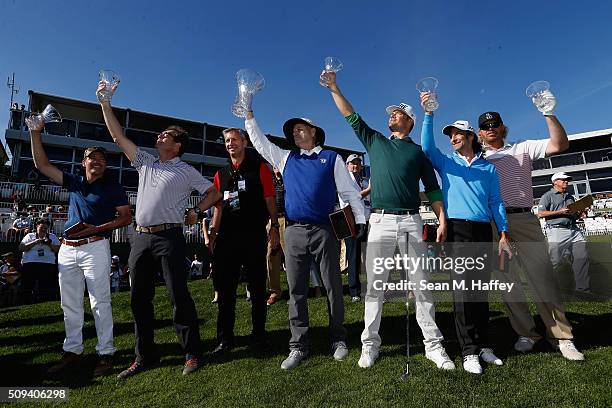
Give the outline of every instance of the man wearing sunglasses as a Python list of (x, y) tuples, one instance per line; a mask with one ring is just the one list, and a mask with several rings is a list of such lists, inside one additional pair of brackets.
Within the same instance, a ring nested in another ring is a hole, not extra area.
[(197, 190), (204, 197), (193, 210), (197, 213), (205, 211), (221, 198), (219, 191), (193, 167), (180, 159), (187, 148), (189, 139), (187, 131), (178, 126), (170, 126), (158, 135), (155, 142), (158, 157), (153, 156), (137, 146), (126, 136), (113, 111), (110, 100), (116, 89), (106, 90), (106, 84), (101, 81), (98, 85), (96, 96), (100, 102), (106, 125), (112, 137), (139, 173), (138, 197), (136, 207), (136, 232), (132, 237), (130, 255), (128, 259), (131, 283), (131, 307), (135, 323), (135, 361), (117, 376), (123, 380), (147, 369), (159, 362), (159, 355), (154, 342), (154, 331), (155, 321), (153, 304), (155, 275), (158, 270), (162, 272), (173, 307), (173, 320), (175, 331), (185, 357), (183, 375), (191, 374), (200, 367), (200, 340), (199, 327), (195, 305), (188, 288), (184, 262), (186, 245), (183, 229), (184, 216), (192, 191)]
[(509, 270), (499, 276), (504, 280), (517, 283), (511, 293), (501, 292), (508, 309), (511, 325), (519, 337), (514, 346), (515, 350), (522, 352), (532, 351), (535, 343), (543, 337), (536, 331), (535, 323), (520, 284), (520, 278), (514, 264), (520, 263), (531, 288), (538, 312), (544, 322), (549, 342), (568, 360), (584, 360), (584, 355), (574, 346), (571, 325), (566, 316), (558, 285), (548, 253), (547, 246), (538, 218), (531, 211), (533, 196), (531, 176), (532, 161), (563, 152), (570, 146), (565, 130), (553, 113), (554, 103), (551, 109), (543, 113), (549, 132), (549, 139), (529, 140), (509, 145), (506, 141), (508, 130), (498, 112), (485, 112), (479, 116), (479, 137), (483, 145), (483, 156), (495, 165), (500, 181), (501, 195), (506, 209), (510, 235), (516, 244), (517, 255)]
[(65, 329), (62, 359), (46, 372), (51, 376), (74, 368), (82, 359), (83, 350), (84, 292), (86, 284), (98, 340), (96, 347), (99, 359), (94, 371), (94, 377), (108, 374), (112, 369), (112, 357), (116, 350), (113, 339), (113, 323), (109, 274), (111, 259), (109, 238), (112, 230), (128, 225), (132, 220), (128, 199), (124, 189), (117, 182), (105, 177), (106, 163), (106, 150), (101, 147), (89, 147), (84, 152), (82, 162), (84, 177), (62, 171), (50, 163), (42, 145), (41, 134), (44, 124), (34, 117), (29, 124), (32, 154), (36, 168), (55, 183), (64, 187), (70, 192), (70, 200), (69, 211), (58, 255), (59, 284)]

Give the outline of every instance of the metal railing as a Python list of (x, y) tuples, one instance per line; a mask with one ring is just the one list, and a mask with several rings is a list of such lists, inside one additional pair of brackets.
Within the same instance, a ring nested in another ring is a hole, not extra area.
[(533, 162), (533, 170), (538, 170), (554, 168), (567, 166), (580, 165), (610, 161), (612, 161), (612, 148), (608, 147), (608, 148), (589, 150), (577, 153), (572, 153), (555, 155), (550, 157), (537, 160)]
[(27, 202), (30, 201), (43, 201), (51, 203), (58, 202), (66, 203), (68, 200), (69, 194), (67, 190), (57, 185), (51, 184), (43, 184), (45, 185), (26, 183), (4, 182), (0, 182), (0, 199), (13, 199), (17, 194)]

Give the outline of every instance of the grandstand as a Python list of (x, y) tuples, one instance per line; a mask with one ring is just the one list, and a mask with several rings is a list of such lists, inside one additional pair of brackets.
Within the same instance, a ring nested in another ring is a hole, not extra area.
[[(12, 155), (12, 162), (6, 178), (13, 180), (0, 182), (0, 242), (15, 241), (18, 237), (7, 233), (18, 215), (15, 206), (17, 196), (34, 209), (37, 216), (48, 206), (63, 207), (63, 213), (53, 220), (52, 229), (54, 233), (62, 233), (68, 204), (68, 191), (53, 184), (35, 169), (32, 157), (27, 126), (24, 121), (31, 111), (42, 111), (47, 104), (52, 104), (63, 116), (63, 122), (47, 124), (43, 134), (43, 142), (50, 162), (62, 170), (80, 175), (83, 152), (88, 146), (99, 145), (108, 150), (106, 175), (118, 180), (126, 189), (132, 207), (136, 204), (138, 175), (113, 141), (105, 125), (99, 104), (65, 97), (29, 91), (29, 110), (11, 110), (8, 126), (5, 132), (5, 138)], [(211, 180), (216, 171), (227, 163), (227, 156), (222, 137), (223, 126), (138, 111), (133, 109), (116, 107), (114, 111), (124, 127), (126, 136), (144, 149), (154, 153), (154, 144), (158, 133), (169, 125), (176, 124), (188, 130), (191, 143), (182, 158)], [(199, 225), (185, 226), (185, 235), (188, 243), (202, 243), (202, 236)], [(111, 242), (126, 243), (132, 231), (132, 226), (115, 231)], [(346, 158), (352, 154), (359, 154), (363, 159), (364, 152), (330, 146), (325, 146)], [(283, 148), (290, 148), (288, 141), (283, 137), (268, 135), (273, 142)], [(190, 206), (194, 206), (202, 198), (194, 194), (190, 200)], [(0, 160), (2, 156), (3, 148), (0, 152)]]

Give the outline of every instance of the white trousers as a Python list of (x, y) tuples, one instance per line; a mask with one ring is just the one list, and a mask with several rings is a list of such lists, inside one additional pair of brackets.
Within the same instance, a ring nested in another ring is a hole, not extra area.
[[(381, 288), (381, 282), (388, 282), (390, 269), (380, 266), (380, 259), (392, 258), (399, 246), (399, 254), (411, 257), (421, 257), (426, 254), (426, 247), (422, 240), (422, 231), (423, 225), (420, 215), (401, 215), (381, 214), (373, 212), (370, 217), (366, 258), (367, 290), (365, 301), (364, 329), (361, 336), (362, 345), (379, 349), (381, 342), (379, 331), (383, 306), (384, 292)], [(424, 279), (429, 279), (422, 269), (409, 270), (408, 278), (411, 282), (415, 282), (416, 318), (424, 337), (424, 344), (427, 352), (442, 347), (443, 336), (435, 321), (435, 308), (432, 295), (429, 290), (420, 290), (419, 282)], [(401, 279), (406, 279), (405, 272), (401, 270)], [(374, 281), (378, 281), (375, 289)]]
[(110, 280), (110, 273), (111, 257), (109, 241), (106, 239), (75, 247), (62, 244), (58, 254), (59, 280), (61, 299), (61, 306), (63, 311), (66, 335), (63, 346), (64, 351), (82, 355), (84, 349), (82, 332), (84, 319), (84, 298), (85, 282), (87, 285), (91, 309), (94, 319), (98, 342), (95, 350), (101, 355), (113, 355), (116, 349), (113, 344), (113, 323), (111, 303)]

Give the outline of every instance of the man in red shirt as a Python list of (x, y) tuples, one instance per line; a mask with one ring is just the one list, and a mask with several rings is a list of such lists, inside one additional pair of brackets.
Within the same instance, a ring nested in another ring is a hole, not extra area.
[[(245, 150), (248, 144), (246, 136), (240, 129), (231, 128), (223, 131), (225, 147), (230, 157), (230, 163), (215, 174), (214, 185), (223, 195), (223, 200), (216, 204), (209, 236), (209, 248), (213, 255), (213, 263), (215, 286), (219, 292), (218, 305), (217, 336), (219, 343), (213, 353), (221, 354), (230, 350), (234, 345), (234, 331), (236, 294), (241, 268), (245, 270), (252, 303), (252, 319), (253, 329), (251, 337), (254, 346), (267, 346), (265, 327), (267, 308), (266, 284), (267, 274), (266, 256), (268, 239), (273, 248), (279, 245), (279, 227), (275, 202), (275, 189), (272, 179), (272, 173), (258, 153)], [(269, 218), (272, 222), (269, 233), (265, 230)]]

